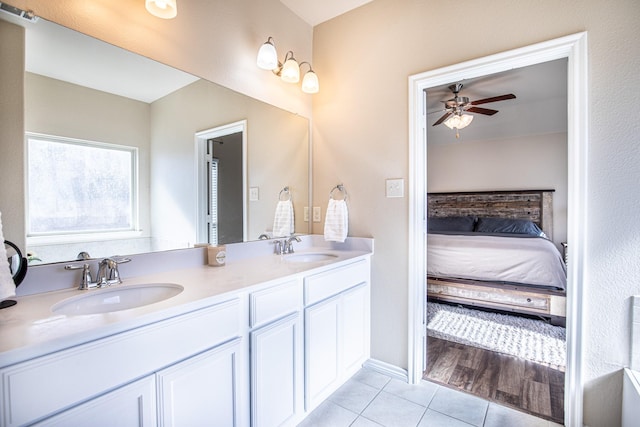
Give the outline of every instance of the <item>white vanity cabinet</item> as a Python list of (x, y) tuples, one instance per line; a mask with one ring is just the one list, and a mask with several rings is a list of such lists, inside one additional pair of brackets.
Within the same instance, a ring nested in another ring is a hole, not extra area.
[(358, 370), (369, 356), (370, 317), (369, 312), (370, 290), (370, 268), (368, 258), (356, 262), (305, 278), (304, 290), (305, 294), (305, 384), (306, 410), (310, 411), (326, 398)]
[(251, 426), (256, 427), (268, 427), (296, 425), (304, 412), (303, 402), (304, 384), (303, 356), (304, 346), (302, 319), (302, 286), (301, 279), (295, 279), (250, 294), (251, 401)]
[(189, 358), (157, 373), (159, 418), (157, 426), (165, 427), (198, 426), (216, 425), (232, 427), (242, 425), (243, 421), (242, 406), (243, 397), (241, 393), (242, 388), (239, 382), (241, 365), (241, 338), (214, 348), (200, 355)]
[[(224, 269), (196, 268), (167, 272), (162, 278), (176, 283), (184, 280), (184, 291), (176, 304), (94, 315), (102, 317), (51, 316), (50, 307), (60, 298), (53, 293), (21, 301), (17, 308), (31, 308), (33, 314), (8, 336), (17, 342), (21, 339), (31, 340), (27, 346), (14, 345), (23, 355), (4, 353), (9, 357), (0, 359), (0, 427), (39, 426), (157, 427), (208, 426), (241, 427), (287, 427), (296, 425), (361, 367), (369, 357), (370, 325), (370, 247), (360, 250), (336, 251), (334, 264), (310, 260), (307, 264), (291, 263), (283, 257), (266, 256), (230, 264)], [(44, 334), (58, 327), (67, 328), (52, 337), (37, 339), (29, 335)], [(72, 327), (80, 324), (86, 328), (76, 331)]]
[[(242, 333), (241, 324), (244, 311), (239, 297), (215, 305), (10, 366), (0, 370), (2, 415), (0, 425), (10, 427), (26, 425), (43, 420), (43, 424), (77, 425), (120, 426), (132, 421), (132, 425), (157, 425), (154, 412), (157, 405), (160, 415), (171, 414), (177, 425), (194, 425), (179, 420), (178, 416), (185, 416), (185, 406), (194, 411), (210, 411), (211, 401), (231, 395), (236, 399), (231, 406), (223, 402), (215, 414), (232, 418), (237, 422), (224, 425), (246, 425), (247, 398), (241, 395), (248, 392), (245, 385), (243, 353), (238, 345)], [(210, 402), (192, 401), (202, 395), (209, 395)], [(109, 422), (119, 415), (123, 415), (122, 422)], [(168, 387), (174, 387), (171, 399), (167, 398)], [(150, 394), (149, 389), (157, 383), (161, 385)], [(91, 412), (89, 424), (82, 422), (89, 416), (87, 411)], [(121, 408), (122, 414), (111, 413)], [(188, 420), (195, 415), (187, 414)], [(136, 419), (136, 410), (140, 416)]]

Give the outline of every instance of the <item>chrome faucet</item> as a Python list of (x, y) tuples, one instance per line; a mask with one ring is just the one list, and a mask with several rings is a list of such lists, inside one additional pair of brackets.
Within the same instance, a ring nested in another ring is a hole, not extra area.
[(298, 236), (292, 235), (292, 236), (285, 240), (283, 244), (282, 251), (285, 254), (294, 253), (293, 243), (292, 243), (294, 239), (297, 242), (301, 242), (301, 240)]
[(83, 264), (82, 266), (66, 265), (64, 270), (75, 270), (82, 269), (82, 278), (78, 289), (83, 290), (108, 286), (118, 283), (122, 283), (118, 267), (119, 264), (129, 262), (130, 258), (106, 258), (99, 262), (95, 283), (92, 279), (91, 270), (88, 263)]
[(99, 284), (100, 287), (105, 286), (110, 286), (111, 284), (122, 283), (119, 272), (118, 267), (118, 263), (111, 258), (104, 258), (99, 264), (96, 280)]

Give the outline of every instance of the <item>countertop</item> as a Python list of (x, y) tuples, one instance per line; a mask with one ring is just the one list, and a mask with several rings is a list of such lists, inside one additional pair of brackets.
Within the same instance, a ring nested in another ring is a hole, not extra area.
[(336, 255), (335, 259), (327, 261), (296, 263), (287, 260), (287, 255), (263, 254), (228, 258), (226, 265), (218, 267), (204, 265), (127, 278), (123, 276), (123, 283), (106, 289), (150, 283), (174, 283), (185, 287), (181, 293), (163, 301), (131, 309), (100, 314), (82, 315), (62, 315), (52, 312), (51, 307), (60, 301), (89, 292), (100, 292), (102, 289), (80, 290), (73, 288), (16, 297), (17, 305), (0, 311), (0, 368), (28, 359), (180, 315), (231, 299), (243, 293), (250, 292), (272, 285), (276, 281), (289, 277), (294, 278), (323, 271), (371, 254), (373, 250), (359, 247), (354, 250), (340, 250), (323, 246), (307, 246), (295, 253), (330, 253)]

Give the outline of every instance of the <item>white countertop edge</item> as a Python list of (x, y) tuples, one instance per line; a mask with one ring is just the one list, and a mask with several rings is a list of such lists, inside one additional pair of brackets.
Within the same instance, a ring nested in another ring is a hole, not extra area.
[[(314, 236), (305, 236), (303, 243), (296, 246), (296, 253), (332, 253), (338, 255), (335, 261), (304, 263), (292, 263), (284, 261), (285, 257), (259, 251), (249, 251), (254, 257), (245, 257), (239, 245), (250, 245), (255, 242), (227, 246), (232, 251), (226, 266), (218, 267), (201, 265), (127, 278), (124, 274), (122, 286), (146, 283), (177, 283), (186, 288), (181, 294), (160, 302), (132, 309), (102, 314), (75, 316), (56, 315), (49, 310), (53, 304), (85, 292), (94, 292), (99, 290), (78, 291), (74, 288), (17, 297), (18, 305), (0, 311), (0, 368), (46, 354), (195, 311), (272, 285), (286, 278), (294, 279), (352, 262), (360, 258), (365, 258), (373, 254), (373, 239), (356, 239), (346, 244), (329, 245)], [(333, 249), (337, 246), (346, 249)]]

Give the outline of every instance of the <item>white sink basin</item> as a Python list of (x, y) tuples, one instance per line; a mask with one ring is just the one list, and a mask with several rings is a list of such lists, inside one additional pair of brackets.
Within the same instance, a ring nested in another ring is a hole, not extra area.
[(293, 253), (285, 256), (285, 260), (289, 262), (300, 263), (322, 262), (327, 261), (335, 260), (338, 256), (334, 254), (326, 253)]
[(129, 309), (146, 305), (165, 300), (181, 293), (184, 289), (182, 286), (170, 283), (153, 283), (149, 284), (133, 285), (127, 286), (117, 285), (111, 288), (84, 291), (83, 295), (72, 297), (57, 303), (52, 306), (52, 311), (57, 314), (74, 315), (80, 315), (105, 313)]

